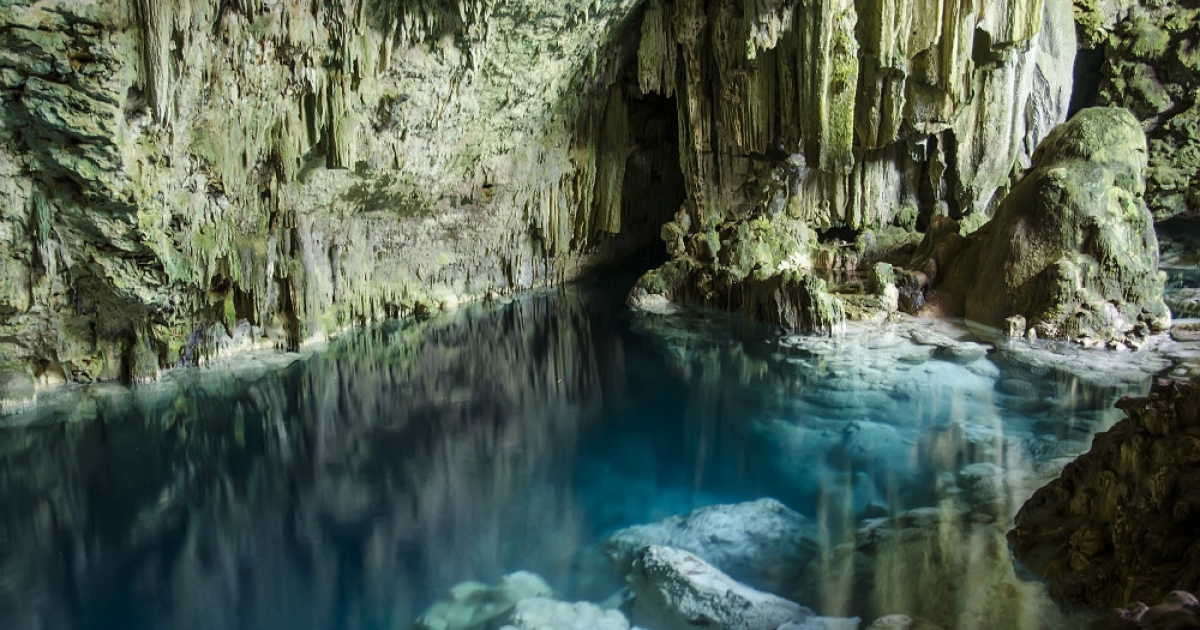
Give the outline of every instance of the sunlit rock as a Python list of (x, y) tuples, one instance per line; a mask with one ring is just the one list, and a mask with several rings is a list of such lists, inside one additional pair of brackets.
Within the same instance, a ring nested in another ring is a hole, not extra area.
[(806, 565), (816, 554), (815, 527), (808, 519), (773, 499), (762, 499), (757, 501), (731, 505), (717, 505), (700, 508), (686, 515), (675, 516), (654, 524), (638, 525), (617, 531), (606, 539), (603, 550), (620, 573), (628, 575), (635, 560), (643, 549), (651, 545), (670, 547), (691, 553), (731, 577), (752, 587), (781, 595), (789, 594)]
[(628, 582), (635, 594), (635, 614), (647, 617), (647, 624), (662, 630), (686, 630), (701, 625), (720, 627), (726, 630), (776, 630), (780, 628), (803, 628), (811, 630), (857, 630), (859, 619), (831, 619), (817, 616), (814, 612), (795, 603), (745, 586), (687, 552), (667, 547), (650, 546), (643, 549), (634, 560)]
[(1200, 385), (1186, 382), (1159, 383), (1148, 398), (1127, 398), (1119, 404), (1129, 417), (1095, 438), (1091, 450), (1064, 468), (1059, 478), (1040, 489), (1022, 506), (1009, 537), (1017, 560), (1049, 582), (1053, 593), (1069, 601), (1101, 607), (1121, 606), (1131, 600), (1158, 601), (1177, 588), (1192, 588), (1200, 578), (1200, 544), (1196, 540), (1200, 486), (1197, 473), (1200, 462)]

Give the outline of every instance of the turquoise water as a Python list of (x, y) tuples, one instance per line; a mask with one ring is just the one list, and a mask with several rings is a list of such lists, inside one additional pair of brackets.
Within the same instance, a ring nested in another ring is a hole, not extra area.
[(612, 529), (659, 519), (705, 505), (774, 496), (818, 523), (822, 550), (791, 596), (827, 615), (917, 614), (961, 627), (1060, 627), (1062, 613), (1045, 600), (1040, 586), (1015, 578), (1003, 537), (1020, 502), (1118, 417), (1111, 404), (1122, 395), (1146, 391), (1150, 375), (1133, 369), (1116, 378), (1076, 364), (1075, 371), (1017, 352), (963, 357), (931, 342), (914, 343), (904, 326), (877, 325), (830, 340), (794, 337), (723, 314), (693, 311), (669, 316), (635, 315), (622, 306), (623, 287), (589, 287), (471, 307), (418, 322), (394, 322), (348, 335), (283, 367), (248, 368), (251, 358), (220, 368), (175, 372), (165, 385), (135, 389), (99, 387), (74, 391), (30, 414), (1, 420), (0, 451), (0, 629), (403, 629), (450, 586), (468, 579), (492, 581), (515, 569), (538, 572), (566, 599), (603, 600), (622, 583), (597, 550)]

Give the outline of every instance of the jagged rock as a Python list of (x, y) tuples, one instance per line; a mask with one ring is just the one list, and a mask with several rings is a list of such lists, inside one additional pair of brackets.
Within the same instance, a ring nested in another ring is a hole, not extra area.
[(1160, 382), (1147, 398), (1126, 398), (1118, 404), (1128, 417), (1095, 438), (1091, 450), (1064, 468), (1059, 477), (1036, 492), (1022, 507), (1008, 536), (1018, 560), (1036, 574), (1044, 577), (1055, 595), (1069, 601), (1099, 607), (1117, 607), (1131, 600), (1158, 601), (1177, 588), (1195, 589), (1200, 582), (1200, 544), (1195, 537), (1200, 517), (1200, 385), (1188, 382)]
[[(490, 586), (474, 581), (463, 582), (453, 587), (445, 598), (435, 603), (420, 615), (413, 625), (413, 630), (484, 630), (498, 625), (523, 601), (533, 598), (547, 598), (552, 596), (553, 590), (537, 575), (522, 571), (504, 576), (498, 585)], [(529, 617), (534, 618), (546, 612), (548, 607), (541, 602), (530, 605), (527, 611)], [(628, 627), (628, 623), (623, 627), (613, 626), (613, 630), (621, 630)], [(552, 612), (560, 612), (557, 606), (549, 606)], [(593, 611), (580, 609), (581, 615)], [(599, 615), (597, 620), (606, 620), (605, 615)]]
[(686, 515), (671, 517), (657, 523), (633, 526), (615, 532), (606, 539), (602, 550), (621, 574), (627, 574), (641, 550), (652, 545), (676, 548), (693, 554), (735, 579), (755, 588), (782, 595), (791, 592), (798, 577), (817, 552), (815, 526), (806, 518), (773, 499), (761, 499), (756, 501), (730, 505), (715, 505), (698, 509)]
[(500, 630), (630, 630), (630, 624), (623, 614), (617, 610), (605, 609), (587, 602), (571, 603), (563, 602), (543, 597), (532, 597), (521, 600), (517, 603), (507, 624), (500, 627)]
[[(1083, 111), (1049, 135), (1035, 153), (1033, 170), (1018, 183), (989, 223), (965, 238), (944, 230), (931, 233), (914, 263), (919, 268), (933, 261), (937, 271), (935, 291), (944, 309), (989, 327), (1012, 327), (1014, 314), (1023, 317), (1039, 338), (1075, 340), (1088, 344), (1139, 344), (1151, 333), (1166, 329), (1171, 318), (1163, 301), (1163, 280), (1158, 271), (1158, 249), (1152, 219), (1144, 204), (1145, 135), (1127, 109), (1095, 108)], [(939, 251), (932, 243), (943, 233), (953, 244)]]
[(649, 624), (661, 630), (691, 630), (698, 626), (711, 626), (729, 630), (775, 630), (783, 628), (813, 630), (856, 630), (859, 619), (832, 619), (817, 616), (814, 612), (795, 603), (742, 585), (686, 551), (666, 547), (650, 546), (643, 549), (634, 560), (627, 581), (635, 593), (635, 613), (653, 620)]

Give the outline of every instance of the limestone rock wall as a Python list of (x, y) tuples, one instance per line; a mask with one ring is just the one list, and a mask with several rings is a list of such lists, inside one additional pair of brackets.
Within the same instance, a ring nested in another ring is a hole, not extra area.
[[(40, 384), (117, 377), (140, 381), (237, 338), (287, 348), (361, 318), (439, 307), (472, 297), (570, 279), (594, 262), (613, 257), (656, 237), (622, 202), (622, 193), (670, 189), (660, 162), (676, 162), (666, 140), (663, 121), (637, 114), (639, 100), (623, 98), (615, 79), (634, 51), (621, 40), (637, 1), (367, 0), (179, 0), (0, 0), (0, 389), (0, 399), (26, 400)], [(624, 178), (627, 157), (641, 166), (636, 177)]]
[(1006, 188), (1012, 172), (1026, 164), (1039, 139), (1066, 116), (1076, 44), (1071, 6), (1066, 0), (867, 2), (847, 0), (730, 2), (725, 0), (665, 0), (647, 7), (638, 54), (640, 90), (674, 96), (679, 106), (682, 164), (687, 184), (688, 231), (699, 236), (724, 222), (758, 214), (773, 216), (784, 211), (817, 227), (869, 228), (893, 222), (905, 209), (948, 212), (956, 216), (986, 215)]

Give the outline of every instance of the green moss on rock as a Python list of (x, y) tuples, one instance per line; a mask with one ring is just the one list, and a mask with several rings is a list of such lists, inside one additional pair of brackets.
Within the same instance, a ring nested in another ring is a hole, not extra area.
[[(1158, 270), (1158, 245), (1151, 216), (1143, 201), (1146, 140), (1139, 123), (1125, 108), (1091, 108), (1053, 131), (1036, 151), (1033, 170), (1015, 186), (990, 223), (964, 240), (954, 235), (964, 249), (952, 248), (943, 256), (935, 256), (939, 290), (949, 309), (988, 326), (1003, 328), (1007, 318), (1020, 314), (1039, 337), (1074, 340), (1089, 344), (1137, 344), (1151, 332), (1164, 330), (1171, 320), (1163, 299), (1163, 279)], [(921, 250), (935, 251), (937, 236), (928, 236)]]

